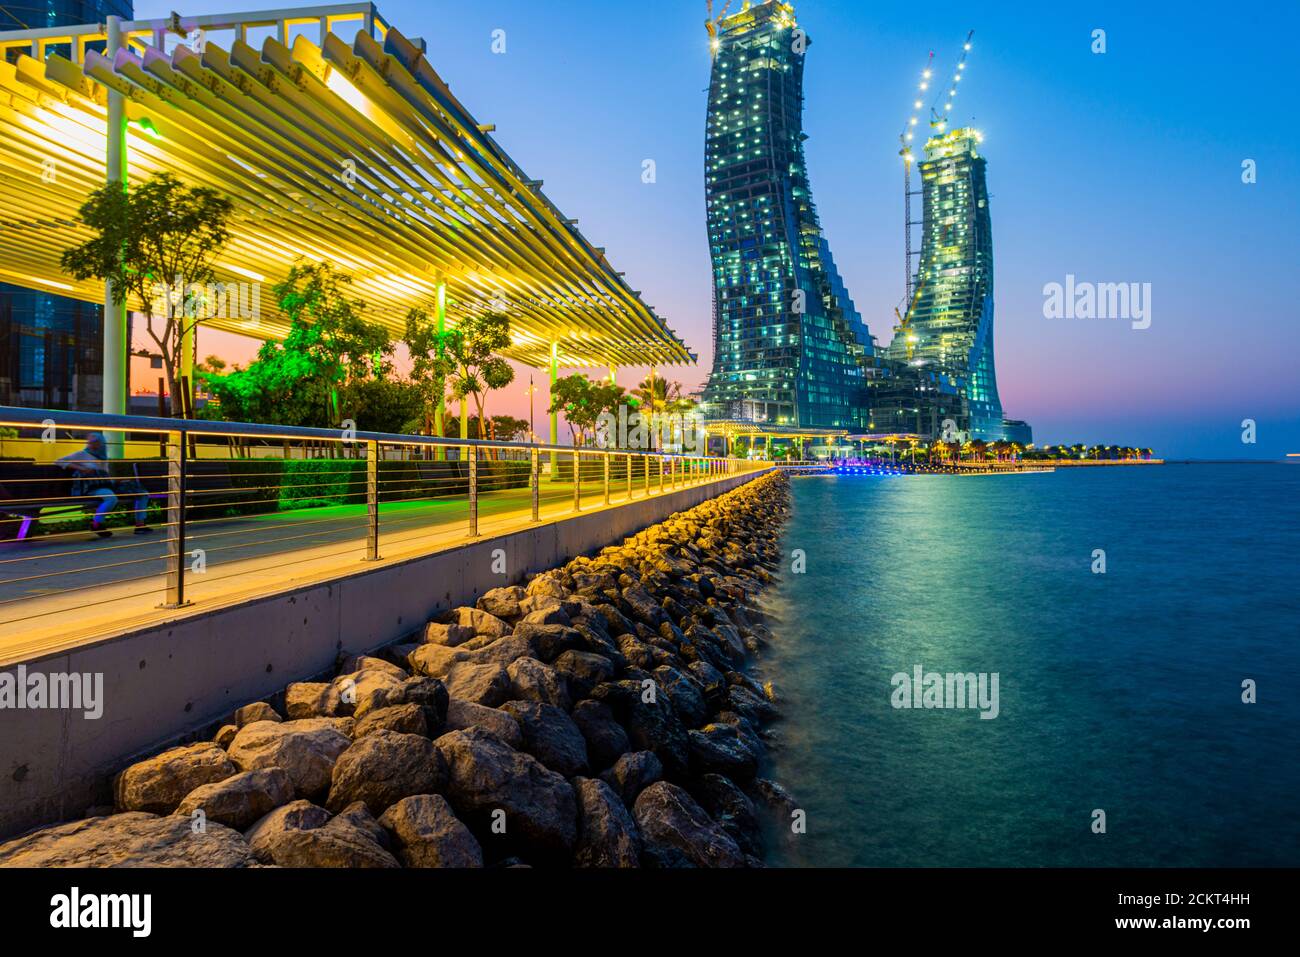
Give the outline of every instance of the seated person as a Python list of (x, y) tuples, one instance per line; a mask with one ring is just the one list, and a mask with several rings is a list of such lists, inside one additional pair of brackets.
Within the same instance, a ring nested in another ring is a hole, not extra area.
[(104, 527), (104, 520), (118, 503), (117, 490), (134, 498), (135, 535), (149, 534), (152, 530), (147, 526), (148, 493), (136, 479), (113, 479), (109, 471), (105, 440), (101, 433), (89, 433), (84, 449), (58, 459), (56, 464), (72, 471), (75, 477), (70, 494), (74, 497), (98, 497), (100, 501), (92, 519), (92, 531), (101, 538), (111, 537), (112, 532)]

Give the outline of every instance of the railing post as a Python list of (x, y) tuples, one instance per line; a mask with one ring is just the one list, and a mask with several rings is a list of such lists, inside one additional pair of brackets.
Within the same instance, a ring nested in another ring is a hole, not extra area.
[(603, 456), (603, 479), (604, 483), (603, 490), (604, 503), (607, 507), (610, 503), (610, 462), (611, 454), (607, 452)]
[(573, 475), (574, 479), (573, 488), (573, 511), (579, 511), (581, 506), (581, 498), (580, 453), (575, 446), (573, 454)]
[(644, 466), (644, 473), (645, 495), (648, 497), (650, 493), (651, 481), (650, 474), (651, 468), (650, 464), (652, 456), (647, 453), (643, 456)]
[(627, 489), (627, 499), (631, 501), (633, 494), (633, 477), (632, 473), (633, 463), (633, 457), (630, 452), (626, 454), (626, 461), (627, 473), (626, 477)]
[(167, 540), (166, 563), (166, 593), (164, 607), (175, 608), (185, 605), (185, 511), (188, 438), (185, 430), (170, 432), (168, 452), (168, 477), (167, 522), (171, 532)]
[(531, 517), (534, 522), (539, 521), (539, 451), (534, 447), (531, 451), (530, 487), (531, 497)]
[(659, 491), (662, 495), (664, 491), (665, 485), (665, 458), (661, 454), (658, 459), (659, 463)]
[(379, 559), (379, 487), (378, 468), (379, 444), (377, 440), (369, 440), (366, 445), (367, 497), (367, 532), (365, 561), (374, 561)]
[(478, 537), (478, 447), (466, 448), (470, 452), (469, 465), (469, 537)]

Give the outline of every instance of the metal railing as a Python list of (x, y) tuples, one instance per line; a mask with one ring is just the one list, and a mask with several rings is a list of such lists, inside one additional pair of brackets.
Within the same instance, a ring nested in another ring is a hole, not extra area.
[[(43, 636), (100, 633), (182, 606), (230, 601), (356, 570), (350, 562), (404, 559), (473, 540), (768, 468), (769, 463), (628, 449), (585, 448), (412, 435), (36, 410), (0, 407), (0, 426), (20, 433), (0, 439), (0, 636), (0, 657), (13, 637), (38, 642)], [(108, 453), (93, 476), (75, 474), (65, 456), (83, 447), (90, 432), (104, 435)]]

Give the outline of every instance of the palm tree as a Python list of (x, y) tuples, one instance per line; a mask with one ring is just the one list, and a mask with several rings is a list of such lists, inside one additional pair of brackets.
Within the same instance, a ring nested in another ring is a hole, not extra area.
[(681, 384), (654, 376), (652, 372), (637, 388), (632, 390), (632, 395), (638, 399), (644, 414), (649, 416), (649, 423), (655, 435), (656, 449), (662, 451), (660, 429), (656, 427), (667, 410), (670, 403), (681, 398)]

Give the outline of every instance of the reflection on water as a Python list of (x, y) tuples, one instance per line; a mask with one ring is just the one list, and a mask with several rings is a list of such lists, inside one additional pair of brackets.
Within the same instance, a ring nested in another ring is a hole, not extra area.
[[(1300, 469), (1261, 465), (1205, 465), (1072, 471), (1022, 476), (816, 477), (794, 479), (794, 509), (784, 547), (807, 552), (807, 574), (786, 573), (770, 604), (783, 621), (761, 670), (777, 681), (787, 703), (774, 750), (774, 776), (792, 790), (808, 816), (808, 833), (773, 853), (773, 863), (829, 865), (1294, 865), (1300, 862), (1299, 703)], [(895, 710), (890, 677), (918, 665), (927, 671), (1000, 674), (1000, 716), (983, 721), (976, 710)], [(1249, 677), (1259, 684), (1258, 704), (1241, 703), (1241, 683)], [(1106, 574), (1092, 573), (1094, 549), (1105, 550)], [(1091, 832), (1095, 810), (1105, 811), (1106, 834)]]

